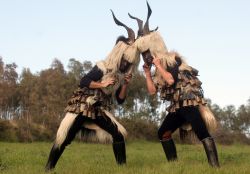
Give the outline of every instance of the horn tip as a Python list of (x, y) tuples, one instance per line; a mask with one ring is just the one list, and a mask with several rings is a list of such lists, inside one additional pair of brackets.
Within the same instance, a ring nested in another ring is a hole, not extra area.
[(151, 14), (151, 8), (148, 2), (148, 0), (147, 2), (146, 0), (148, 9), (150, 12)]
[(133, 16), (129, 13), (128, 12), (128, 16), (133, 19)]

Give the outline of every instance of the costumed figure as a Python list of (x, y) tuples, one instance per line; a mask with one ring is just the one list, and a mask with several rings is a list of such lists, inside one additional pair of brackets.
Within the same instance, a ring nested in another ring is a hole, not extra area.
[(97, 62), (97, 64), (81, 79), (79, 87), (73, 94), (68, 103), (68, 105), (65, 110), (66, 114), (59, 127), (54, 144), (51, 150), (45, 169), (47, 171), (53, 169), (66, 146), (69, 145), (79, 131), (82, 129), (83, 139), (90, 140), (95, 140), (101, 142), (108, 142), (111, 140), (113, 143), (113, 150), (117, 164), (126, 164), (126, 155), (125, 142), (126, 130), (115, 118), (112, 113), (113, 98), (116, 98), (118, 104), (123, 103), (126, 97), (126, 92), (128, 84), (132, 76), (132, 72), (136, 70), (140, 60), (140, 55), (137, 49), (133, 45), (135, 39), (135, 35), (132, 29), (131, 29), (115, 18), (113, 11), (112, 14), (116, 24), (125, 27), (128, 33), (128, 38), (121, 36), (117, 39), (116, 44), (105, 60)]
[[(209, 164), (214, 167), (219, 167), (218, 157), (215, 142), (207, 130), (214, 130), (217, 124), (214, 116), (208, 107), (204, 98), (200, 80), (198, 78), (198, 71), (187, 64), (179, 54), (175, 52), (168, 52), (167, 48), (160, 34), (154, 30), (150, 31), (149, 29), (148, 20), (152, 12), (147, 2), (148, 12), (147, 20), (143, 28), (139, 26), (141, 37), (136, 40), (135, 44), (142, 55), (145, 63), (143, 67), (146, 75), (146, 81), (148, 90), (150, 94), (154, 94), (159, 91), (162, 100), (170, 102), (170, 106), (167, 108), (168, 113), (159, 129), (158, 134), (160, 140), (167, 158), (170, 161), (177, 159), (176, 147), (171, 135), (177, 128), (186, 129), (192, 129), (203, 144), (205, 149)], [(151, 76), (150, 68), (153, 62), (156, 68), (153, 76)], [(134, 17), (133, 17), (133, 19), (139, 19)]]

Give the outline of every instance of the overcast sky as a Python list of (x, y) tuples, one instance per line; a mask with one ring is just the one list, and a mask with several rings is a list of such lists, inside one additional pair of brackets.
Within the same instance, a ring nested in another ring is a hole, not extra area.
[[(69, 58), (75, 58), (80, 61), (89, 60), (94, 63), (99, 60), (104, 58), (112, 48), (118, 35), (126, 35), (126, 31), (122, 28), (115, 25), (111, 15), (110, 9), (113, 9), (118, 19), (130, 26), (136, 31), (137, 27), (136, 22), (130, 19), (127, 14), (128, 12), (145, 20), (147, 13), (146, 0), (107, 0), (103, 1), (97, 0), (39, 0), (0, 0), (0, 55), (5, 63), (10, 63), (15, 62), (18, 66), (19, 73), (25, 68), (29, 67), (33, 73), (38, 72), (49, 67), (54, 58), (58, 58), (67, 67)], [(164, 39), (168, 49), (177, 51), (184, 56), (189, 64), (199, 70), (200, 75), (205, 93), (205, 97), (212, 99), (213, 103), (218, 103), (221, 107), (231, 104), (238, 106), (246, 103), (250, 96), (250, 1), (246, 0), (210, 0), (208, 1), (196, 0), (183, 1), (179, 0), (172, 1), (168, 0), (149, 0), (153, 12), (150, 21), (151, 30), (159, 25), (159, 30)]]

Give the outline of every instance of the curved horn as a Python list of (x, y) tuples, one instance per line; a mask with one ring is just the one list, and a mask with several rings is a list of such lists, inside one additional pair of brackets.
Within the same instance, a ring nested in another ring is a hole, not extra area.
[(122, 26), (127, 30), (128, 36), (128, 40), (134, 42), (135, 40), (135, 34), (133, 30), (132, 29), (128, 27), (117, 19), (115, 16), (113, 11), (111, 9), (112, 15), (114, 20), (117, 25)]
[(158, 25), (154, 30), (150, 30), (149, 27), (149, 19), (152, 13), (152, 11), (149, 5), (148, 1), (147, 0), (148, 13), (146, 22), (143, 29), (143, 34), (145, 35), (150, 33), (151, 32), (157, 31), (158, 29)]
[(140, 19), (131, 15), (132, 14), (128, 13), (129, 17), (133, 19), (137, 20), (138, 26), (139, 30), (138, 28), (138, 34), (137, 32), (138, 36), (136, 37), (143, 36), (143, 21)]
[(151, 15), (152, 11), (150, 7), (148, 2), (147, 1), (148, 12), (147, 19), (143, 29), (143, 34), (145, 35), (150, 33), (149, 26), (149, 19)]

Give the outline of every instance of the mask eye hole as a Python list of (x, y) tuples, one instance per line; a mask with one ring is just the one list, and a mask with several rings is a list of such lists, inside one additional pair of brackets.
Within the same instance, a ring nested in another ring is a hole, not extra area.
[(119, 72), (125, 73), (129, 68), (129, 67), (133, 64), (128, 61), (123, 57), (122, 57), (119, 69), (121, 71)]
[(142, 53), (142, 56), (145, 63), (149, 66), (153, 65), (152, 64), (153, 58), (151, 54), (150, 50), (146, 50), (146, 51)]

